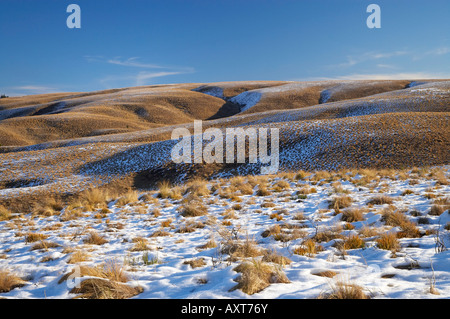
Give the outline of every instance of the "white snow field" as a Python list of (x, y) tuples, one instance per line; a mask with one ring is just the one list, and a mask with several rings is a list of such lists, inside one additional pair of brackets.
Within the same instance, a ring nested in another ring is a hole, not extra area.
[[(283, 174), (259, 177), (242, 177), (204, 182), (209, 191), (202, 195), (185, 194), (176, 199), (158, 197), (158, 191), (141, 194), (139, 199), (124, 205), (115, 200), (108, 202), (107, 206), (72, 215), (74, 205), (50, 216), (35, 214), (22, 215), (0, 222), (0, 268), (23, 279), (23, 285), (0, 295), (5, 298), (74, 298), (78, 295), (70, 292), (75, 279), (61, 280), (62, 276), (81, 266), (104, 267), (113, 263), (122, 269), (128, 278), (127, 285), (142, 289), (133, 298), (313, 298), (326, 295), (339, 282), (360, 286), (366, 296), (374, 298), (450, 298), (450, 221), (449, 206), (450, 186), (442, 184), (444, 179), (449, 177), (449, 166), (418, 170), (375, 174), (365, 170), (345, 172), (338, 176), (313, 174)], [(245, 261), (257, 262), (262, 259), (286, 275), (289, 283), (271, 283), (260, 291), (250, 295), (235, 287), (240, 276), (235, 267)], [(395, 251), (382, 249), (376, 240), (386, 233), (402, 234), (406, 228), (388, 223), (385, 215), (389, 212), (402, 214), (417, 231), (414, 236), (397, 236), (400, 246)], [(231, 252), (223, 249), (232, 234), (236, 243), (251, 241), (262, 252), (249, 257), (237, 255), (230, 259)], [(202, 216), (190, 217), (182, 213), (183, 198), (188, 198), (190, 203), (198, 201), (208, 208)], [(317, 234), (329, 234), (315, 244), (322, 246), (315, 252), (302, 254), (301, 249), (309, 238), (319, 238)], [(264, 259), (264, 252), (272, 251), (291, 260), (279, 266)], [(329, 203), (334, 199), (342, 196), (351, 197), (350, 206), (339, 209)], [(84, 241), (94, 231), (106, 240), (104, 244), (91, 244)], [(355, 235), (363, 241), (358, 248), (342, 246), (345, 241)], [(350, 210), (359, 210), (362, 216), (353, 222), (343, 217)], [(381, 195), (393, 201), (385, 204), (369, 202)], [(244, 184), (253, 185), (253, 189), (245, 195), (238, 189)], [(193, 268), (184, 262), (203, 259), (199, 267)], [(72, 263), (71, 259), (77, 254), (83, 255), (86, 260)], [(440, 205), (445, 211), (438, 215), (432, 209), (432, 205)], [(261, 185), (266, 185), (269, 193), (258, 196)], [(332, 278), (316, 275), (327, 271), (336, 275)], [(30, 233), (42, 235), (36, 242), (29, 238)], [(217, 246), (200, 247), (213, 239)], [(96, 275), (84, 275), (79, 281), (93, 279)], [(235, 196), (223, 196), (231, 189)]]

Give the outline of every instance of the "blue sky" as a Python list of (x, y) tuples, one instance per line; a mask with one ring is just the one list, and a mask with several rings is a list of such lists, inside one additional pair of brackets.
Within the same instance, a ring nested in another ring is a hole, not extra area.
[[(450, 1), (446, 0), (241, 0), (127, 0), (0, 0), (0, 92), (11, 96), (43, 93), (91, 91), (112, 88), (169, 83), (253, 80), (385, 79), (418, 78), (450, 78)], [(367, 6), (376, 2), (381, 8), (381, 29), (370, 29), (366, 26)], [(81, 6), (81, 29), (68, 29), (66, 8), (71, 2)]]

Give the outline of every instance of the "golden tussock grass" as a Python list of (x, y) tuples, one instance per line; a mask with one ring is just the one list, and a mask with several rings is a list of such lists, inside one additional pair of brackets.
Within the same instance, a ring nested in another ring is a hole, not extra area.
[(384, 195), (381, 195), (374, 197), (368, 201), (368, 204), (375, 205), (391, 204), (393, 203), (393, 199), (391, 197)]
[(182, 205), (181, 210), (181, 215), (185, 217), (196, 217), (206, 215), (208, 210), (206, 206), (199, 202), (193, 202), (186, 204)]
[(329, 204), (329, 208), (331, 208), (337, 210), (348, 207), (352, 204), (353, 201), (351, 197), (347, 196), (337, 196), (332, 199)]
[(262, 261), (265, 262), (269, 263), (273, 263), (283, 266), (291, 264), (292, 262), (289, 258), (284, 256), (280, 254), (274, 250), (266, 250), (262, 258)]
[(56, 248), (60, 247), (60, 245), (56, 243), (43, 240), (41, 241), (36, 243), (29, 249), (32, 250), (43, 250), (47, 251), (50, 248)]
[(184, 261), (183, 264), (189, 265), (193, 268), (198, 268), (202, 267), (206, 265), (206, 261), (205, 263), (204, 258), (196, 258), (198, 259), (193, 259)]
[(318, 252), (324, 251), (324, 248), (313, 240), (312, 239), (308, 239), (304, 241), (303, 241), (301, 245), (301, 246), (296, 247), (293, 251), (293, 253), (298, 255), (310, 257), (314, 257)]
[(236, 281), (239, 283), (231, 290), (239, 289), (248, 295), (252, 295), (261, 291), (267, 287), (272, 283), (289, 283), (289, 280), (281, 269), (281, 267), (257, 260), (253, 260), (250, 262), (244, 262), (233, 269), (240, 274)]
[(341, 220), (344, 221), (351, 223), (352, 222), (363, 221), (364, 219), (364, 211), (361, 209), (354, 208), (350, 209), (347, 209), (342, 211), (342, 215)]
[(385, 233), (380, 236), (376, 241), (378, 248), (386, 250), (389, 250), (394, 252), (400, 250), (401, 246), (399, 241), (395, 233)]
[(69, 264), (75, 264), (87, 261), (90, 259), (90, 255), (86, 252), (82, 250), (76, 250), (72, 252), (67, 262)]
[(85, 244), (98, 245), (102, 245), (109, 242), (105, 239), (105, 238), (98, 234), (97, 232), (91, 231), (88, 236), (83, 239), (83, 241)]
[(23, 287), (26, 283), (26, 282), (16, 275), (7, 270), (3, 269), (2, 271), (0, 268), (0, 293), (5, 293), (17, 288)]
[(312, 272), (311, 274), (316, 276), (323, 277), (332, 278), (338, 274), (339, 273), (331, 270), (323, 270), (325, 271)]
[(346, 282), (339, 280), (334, 283), (330, 285), (331, 291), (327, 293), (323, 293), (319, 295), (318, 299), (370, 299), (370, 296), (364, 293), (364, 289), (360, 286), (356, 284)]
[(131, 190), (124, 194), (116, 201), (116, 205), (119, 207), (121, 207), (131, 203), (137, 202), (139, 199), (139, 194), (137, 191)]
[(28, 243), (32, 243), (37, 241), (41, 241), (48, 238), (50, 236), (48, 235), (37, 233), (27, 233), (25, 237), (25, 242)]
[(132, 242), (134, 243), (134, 246), (129, 250), (134, 252), (137, 251), (147, 251), (152, 249), (148, 246), (148, 241), (146, 238), (140, 237), (135, 237), (137, 238), (133, 238)]
[(357, 249), (365, 247), (365, 242), (357, 235), (350, 235), (350, 236), (345, 238), (343, 244), (343, 248), (346, 250)]
[(207, 181), (199, 178), (196, 178), (186, 183), (186, 189), (185, 193), (187, 194), (191, 194), (197, 196), (206, 196), (210, 194), (210, 191), (207, 184)]
[[(80, 287), (76, 287), (71, 290), (70, 293), (78, 295), (76, 299), (126, 299), (134, 296), (144, 291), (141, 287), (132, 287), (125, 284), (129, 279), (124, 270), (124, 266), (118, 262), (111, 260), (102, 265), (94, 267), (82, 266), (79, 269), (80, 273), (80, 277), (88, 276), (98, 278), (91, 278), (81, 281)], [(72, 272), (63, 276), (58, 282), (61, 283), (68, 279), (74, 272)]]
[(70, 293), (79, 295), (75, 299), (127, 299), (136, 296), (144, 291), (142, 287), (132, 287), (128, 285), (116, 282), (103, 279), (93, 278), (88, 278), (90, 279), (83, 280), (80, 285), (80, 288), (74, 287), (76, 288), (71, 289)]
[(10, 211), (4, 207), (5, 206), (0, 205), (0, 221), (6, 221), (12, 218), (12, 215)]

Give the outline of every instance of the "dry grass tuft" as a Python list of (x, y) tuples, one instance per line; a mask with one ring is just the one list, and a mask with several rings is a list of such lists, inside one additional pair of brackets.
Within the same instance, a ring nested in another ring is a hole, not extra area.
[(85, 238), (84, 238), (83, 242), (86, 244), (98, 245), (102, 245), (109, 242), (104, 238), (97, 233), (93, 231)]
[(356, 249), (365, 247), (365, 242), (357, 235), (352, 235), (344, 239), (343, 246), (343, 247), (345, 250)]
[(26, 282), (17, 276), (11, 273), (7, 270), (0, 270), (0, 293), (5, 293), (10, 291), (16, 288), (20, 288), (26, 284)]
[(277, 267), (261, 261), (254, 260), (251, 262), (244, 262), (233, 269), (241, 275), (235, 280), (239, 283), (231, 290), (240, 289), (247, 294), (252, 295), (261, 291), (267, 287), (272, 283), (288, 283), (290, 282), (286, 276), (282, 271), (280, 267)]
[(181, 215), (185, 217), (194, 217), (206, 215), (208, 210), (206, 206), (205, 206), (200, 202), (193, 201), (193, 202), (185, 204), (181, 207)]
[(127, 299), (135, 296), (143, 292), (143, 287), (132, 287), (128, 285), (102, 279), (95, 278), (91, 278), (82, 281), (79, 288), (73, 288), (69, 293), (76, 294), (80, 294), (75, 299)]
[(72, 264), (80, 263), (81, 262), (88, 261), (90, 257), (90, 256), (88, 253), (81, 250), (75, 250), (71, 255), (67, 263)]
[(401, 247), (400, 243), (395, 233), (386, 233), (388, 234), (383, 234), (376, 240), (377, 244), (377, 245), (380, 249), (389, 250), (395, 252), (395, 251), (399, 251)]
[(120, 207), (124, 206), (131, 203), (137, 202), (139, 199), (139, 193), (136, 191), (132, 190), (127, 192), (118, 199), (116, 203), (117, 206)]
[(198, 259), (187, 260), (182, 263), (188, 265), (189, 265), (193, 268), (197, 268), (202, 267), (206, 265), (206, 261), (205, 263), (204, 258), (196, 258)]
[(293, 252), (298, 255), (310, 257), (314, 257), (316, 253), (323, 251), (324, 249), (321, 245), (317, 244), (314, 240), (310, 239), (306, 239), (301, 245), (301, 246), (295, 248)]
[(364, 219), (364, 217), (363, 210), (354, 208), (352, 209), (347, 209), (343, 211), (342, 210), (342, 215), (341, 220), (344, 221), (351, 223), (352, 222), (363, 221)]
[(321, 294), (317, 299), (371, 299), (368, 295), (364, 293), (363, 288), (355, 284), (352, 284), (341, 281), (337, 281), (335, 284), (331, 285), (331, 292), (329, 293)]
[(351, 197), (349, 196), (339, 196), (332, 199), (329, 204), (329, 208), (337, 210), (348, 207), (352, 204), (353, 201)]
[(326, 270), (324, 271), (316, 272), (312, 272), (311, 274), (316, 276), (323, 277), (332, 278), (338, 274), (337, 272), (330, 270)]
[(207, 181), (202, 179), (198, 178), (188, 182), (186, 185), (186, 192), (187, 194), (191, 194), (197, 196), (206, 196), (210, 194), (210, 191), (207, 186)]
[(3, 221), (5, 221), (11, 219), (12, 216), (10, 211), (4, 207), (5, 206), (0, 205), (0, 222)]
[(379, 195), (381, 196), (377, 196), (368, 201), (368, 204), (375, 205), (391, 204), (393, 203), (393, 199), (391, 197), (384, 195)]
[(262, 261), (265, 262), (278, 264), (282, 266), (288, 265), (292, 263), (292, 261), (288, 258), (280, 254), (273, 250), (266, 250), (263, 256)]
[(27, 243), (31, 243), (44, 240), (48, 238), (50, 236), (38, 233), (28, 233), (25, 237), (25, 242)]

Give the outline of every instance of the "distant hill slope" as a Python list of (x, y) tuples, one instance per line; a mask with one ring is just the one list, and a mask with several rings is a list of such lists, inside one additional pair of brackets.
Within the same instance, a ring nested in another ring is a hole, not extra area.
[(199, 174), (205, 177), (217, 177), (238, 174), (258, 174), (261, 164), (173, 164), (169, 154), (176, 141), (170, 141), (171, 131), (178, 126), (192, 129), (193, 119), (204, 119), (203, 127), (217, 127), (223, 129), (234, 126), (280, 128), (280, 170), (334, 170), (343, 168), (362, 167), (392, 168), (449, 164), (450, 152), (450, 81), (429, 81), (418, 84), (412, 81), (337, 81), (315, 82), (227, 82), (222, 83), (166, 85), (122, 89), (99, 92), (46, 95), (1, 99), (0, 104), (0, 184), (0, 201), (27, 195), (38, 196), (43, 193), (73, 193), (88, 188), (126, 180), (136, 187), (149, 187), (164, 179), (180, 182)]

